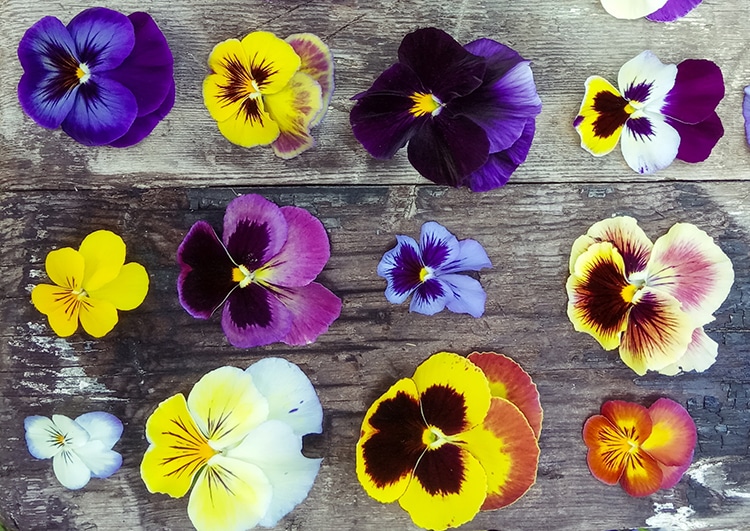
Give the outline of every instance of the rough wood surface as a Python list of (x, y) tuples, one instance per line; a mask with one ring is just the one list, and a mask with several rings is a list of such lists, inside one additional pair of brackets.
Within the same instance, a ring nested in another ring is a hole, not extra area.
[[(306, 440), (306, 453), (325, 459), (309, 498), (278, 524), (278, 530), (413, 530), (408, 515), (395, 504), (383, 506), (366, 496), (354, 474), (354, 449), (362, 417), (372, 400), (434, 351), (496, 350), (512, 356), (531, 373), (539, 387), (545, 412), (538, 482), (529, 493), (511, 508), (480, 515), (464, 529), (538, 530), (547, 528), (580, 531), (645, 526), (692, 530), (745, 530), (750, 526), (750, 329), (745, 316), (750, 309), (750, 175), (740, 109), (743, 85), (750, 83), (747, 24), (750, 14), (748, 0), (707, 0), (687, 18), (669, 25), (611, 19), (596, 0), (508, 0), (451, 2), (418, 0), (244, 1), (100, 2), (124, 12), (148, 10), (164, 30), (176, 56), (177, 105), (146, 141), (130, 150), (84, 148), (60, 133), (42, 130), (21, 113), (14, 90), (21, 72), (14, 51), (24, 30), (45, 14), (67, 20), (89, 5), (81, 2), (1, 0), (0, 87), (0, 403), (0, 523), (11, 529), (112, 530), (117, 529), (188, 530), (187, 500), (148, 494), (137, 472), (145, 448), (144, 422), (159, 402), (179, 390), (186, 393), (204, 373), (226, 364), (244, 367), (266, 355), (282, 356), (300, 365), (316, 386), (324, 408), (324, 434)], [(349, 97), (365, 88), (391, 62), (403, 34), (426, 24), (444, 28), (463, 42), (486, 36), (508, 43), (531, 60), (544, 106), (530, 158), (504, 189), (482, 194), (431, 186), (412, 170), (402, 153), (392, 161), (373, 161), (354, 140), (348, 126)], [(595, 221), (615, 214), (633, 215), (654, 240), (677, 221), (691, 221), (712, 235), (733, 261), (737, 277), (730, 296), (706, 330), (720, 345), (718, 362), (704, 374), (638, 377), (588, 336), (574, 332), (565, 315), (567, 264), (571, 243)], [(192, 223), (203, 218), (218, 227), (226, 204), (238, 193), (257, 192), (279, 203), (305, 207), (322, 220), (331, 238), (332, 258), (319, 279), (344, 300), (341, 318), (314, 344), (300, 349), (278, 345), (246, 350), (229, 347), (217, 322), (191, 319), (177, 303), (175, 250)], [(718, 110), (727, 132), (708, 161), (695, 166), (679, 163), (647, 179), (630, 172), (618, 153), (596, 160), (583, 151), (570, 124), (579, 106), (586, 77), (597, 73), (615, 81), (618, 67), (647, 47), (671, 63), (690, 57), (714, 59), (724, 71), (728, 94)], [(335, 53), (337, 89), (327, 118), (315, 133), (319, 146), (288, 163), (275, 158), (268, 149), (242, 150), (223, 140), (201, 103), (200, 87), (209, 50), (216, 42), (259, 28), (282, 35), (308, 30), (322, 36)], [(583, 422), (608, 398), (624, 398), (647, 404), (663, 395), (685, 404), (698, 425), (699, 441), (693, 466), (676, 488), (638, 500), (596, 481), (587, 470), (580, 433)], [(151, 276), (151, 291), (140, 309), (121, 314), (121, 322), (104, 340), (94, 340), (79, 332), (68, 340), (57, 338), (29, 302), (30, 287), (45, 280), (43, 260), (53, 247), (77, 246), (86, 234), (101, 227), (120, 233), (128, 244), (128, 259), (145, 264)], [(479, 275), (488, 294), (487, 313), (480, 319), (445, 313), (428, 318), (387, 303), (374, 267), (399, 234), (417, 235), (423, 221), (438, 220), (461, 238), (472, 237), (483, 243), (495, 267)], [(50, 462), (32, 459), (23, 440), (23, 420), (27, 415), (61, 413), (73, 416), (94, 409), (111, 411), (125, 422), (124, 436), (115, 448), (125, 456), (122, 469), (109, 480), (93, 480), (83, 491), (66, 491), (55, 481)]]

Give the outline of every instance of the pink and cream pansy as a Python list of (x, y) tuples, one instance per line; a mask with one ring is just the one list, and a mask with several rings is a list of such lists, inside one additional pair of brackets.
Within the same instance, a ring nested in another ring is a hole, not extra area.
[(676, 158), (685, 162), (694, 163), (706, 160), (725, 131), (715, 109), (724, 96), (725, 90), (722, 72), (716, 64), (708, 60), (688, 59), (676, 65), (662, 63), (651, 51), (645, 51), (623, 65), (618, 74), (618, 89), (601, 76), (590, 76), (585, 83), (586, 92), (578, 114), (573, 124), (581, 139), (581, 146), (592, 155), (599, 157), (612, 152), (620, 140), (623, 157), (630, 168), (641, 174), (650, 174), (668, 167)]
[(693, 370), (701, 373), (714, 363), (719, 345), (705, 334), (703, 327), (714, 319), (713, 315), (728, 295), (734, 280), (732, 262), (707, 233), (688, 223), (677, 223), (653, 244), (633, 218), (623, 216), (600, 221), (574, 242), (570, 259), (570, 275), (567, 282), (568, 315), (576, 330), (590, 334), (607, 350), (618, 348), (623, 362), (641, 376), (650, 370), (670, 375)]

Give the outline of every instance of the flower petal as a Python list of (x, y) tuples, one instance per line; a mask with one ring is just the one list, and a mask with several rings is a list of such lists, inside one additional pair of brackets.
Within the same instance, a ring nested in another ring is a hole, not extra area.
[(450, 352), (441, 352), (431, 356), (417, 367), (412, 378), (418, 391), (424, 420), (430, 425), (439, 428), (445, 435), (453, 435), (467, 431), (483, 422), (489, 409), (491, 397), (487, 380), (481, 369), (466, 358)]
[(103, 230), (98, 230), (86, 236), (80, 246), (79, 251), (85, 262), (85, 270), (82, 285), (85, 290), (96, 290), (111, 282), (118, 276), (125, 261), (126, 246), (121, 237), (109, 231)]
[(181, 305), (191, 316), (207, 320), (215, 310), (222, 305), (228, 295), (237, 285), (232, 279), (233, 262), (212, 227), (206, 221), (198, 221), (192, 227), (179, 246), (177, 252), (177, 260), (181, 268), (177, 284), (178, 296)]
[(264, 146), (270, 144), (279, 137), (280, 132), (278, 124), (274, 121), (265, 109), (264, 101), (260, 98), (243, 100), (231, 108), (236, 112), (231, 117), (218, 123), (218, 127), (223, 136), (232, 143), (247, 148), (260, 145)]
[(492, 396), (508, 400), (522, 412), (538, 439), (541, 432), (543, 413), (537, 388), (529, 375), (520, 365), (510, 358), (504, 355), (491, 352), (473, 352), (468, 356), (468, 360), (480, 367), (487, 378)]
[(265, 358), (251, 365), (245, 370), (252, 376), (253, 382), (259, 391), (267, 400), (269, 407), (268, 419), (281, 421), (290, 426), (296, 435), (301, 437), (311, 433), (321, 433), (323, 413), (321, 405), (314, 387), (303, 371), (296, 365), (280, 358)]
[(444, 274), (440, 278), (451, 290), (452, 296), (447, 299), (446, 308), (455, 313), (465, 313), (477, 318), (481, 317), (485, 310), (486, 294), (479, 281), (467, 275), (451, 274)]
[(540, 452), (535, 434), (521, 411), (509, 401), (502, 398), (493, 398), (489, 412), (482, 425), (475, 428), (464, 435), (464, 446), (480, 463), (487, 475), (487, 496), (482, 506), (482, 510), (492, 510), (507, 506), (515, 502), (527, 492), (536, 481), (538, 462)]
[(278, 137), (273, 141), (272, 146), (275, 154), (284, 159), (290, 159), (311, 148), (314, 144), (314, 139), (310, 136), (309, 131), (313, 118), (319, 114), (322, 108), (322, 94), (320, 86), (308, 74), (297, 72), (286, 87), (276, 93), (265, 96), (264, 103), (271, 119), (277, 123), (280, 132)]
[(530, 150), (535, 132), (535, 119), (528, 119), (520, 136), (512, 146), (503, 151), (489, 154), (486, 164), (466, 178), (466, 183), (473, 192), (479, 192), (491, 190), (506, 185), (512, 174), (526, 159)]
[(106, 449), (111, 449), (120, 438), (123, 431), (123, 426), (121, 421), (115, 416), (110, 413), (99, 411), (82, 414), (74, 420), (79, 426), (86, 430), (89, 435), (89, 440), (101, 441)]
[(689, 59), (677, 64), (677, 72), (673, 87), (666, 95), (661, 113), (682, 123), (693, 124), (706, 120), (710, 116), (715, 113), (715, 109), (726, 93), (721, 69), (712, 61), (700, 59)]
[(713, 320), (712, 314), (719, 308), (728, 295), (734, 280), (734, 273), (731, 261), (721, 249), (707, 233), (689, 223), (677, 223), (670, 228), (669, 232), (655, 242), (647, 272), (647, 286), (668, 293), (680, 302), (683, 310), (695, 319), (695, 325), (703, 325)]
[(669, 467), (657, 462), (662, 472), (662, 482), (659, 489), (671, 489), (678, 483), (684, 474), (690, 467), (692, 463), (692, 456), (691, 459), (681, 466)]
[(66, 488), (73, 490), (77, 490), (84, 487), (89, 481), (91, 477), (91, 471), (75, 452), (71, 449), (65, 449), (53, 457), (53, 468), (55, 475), (60, 483)]
[(628, 326), (623, 335), (620, 347), (620, 356), (624, 363), (641, 376), (648, 370), (659, 370), (677, 361), (686, 351), (691, 339), (694, 326), (693, 319), (681, 309), (679, 301), (668, 294), (646, 287), (639, 292), (640, 297), (635, 305), (630, 310)]
[(401, 507), (409, 513), (413, 521), (417, 526), (429, 529), (441, 530), (468, 522), (478, 513), (486, 496), (487, 490), (487, 476), (481, 464), (469, 451), (453, 444), (447, 443), (434, 450), (429, 450), (424, 453), (406, 490), (399, 500)]
[(692, 460), (694, 448), (697, 440), (696, 427), (693, 420), (685, 408), (676, 402), (667, 398), (660, 398), (649, 408), (648, 412), (653, 424), (652, 433), (642, 444), (642, 448), (661, 463), (667, 466), (681, 466)]
[(192, 523), (198, 531), (210, 531), (220, 529), (224, 531), (243, 531), (255, 527), (268, 510), (272, 496), (272, 487), (267, 477), (256, 465), (216, 454), (201, 472), (191, 492), (188, 504), (188, 515)]
[(663, 64), (653, 52), (646, 50), (624, 64), (618, 74), (618, 86), (622, 96), (638, 109), (646, 107), (649, 111), (659, 112), (663, 109), (665, 96), (672, 90), (675, 85), (678, 69), (676, 65), (670, 64)]
[(31, 293), (32, 302), (38, 311), (48, 316), (49, 325), (56, 334), (61, 337), (68, 337), (74, 333), (78, 327), (80, 304), (78, 297), (72, 293), (70, 289), (45, 284), (41, 284), (34, 287)]
[(258, 525), (272, 528), (283, 517), (306, 498), (318, 473), (322, 459), (310, 459), (302, 456), (302, 441), (300, 436), (294, 432), (290, 426), (279, 420), (269, 420), (256, 428), (236, 447), (227, 452), (227, 457), (241, 460), (258, 466), (269, 480), (273, 494), (270, 505)]
[(634, 19), (641, 18), (654, 12), (664, 6), (667, 0), (601, 0), (602, 5), (609, 14), (620, 19)]
[(568, 278), (566, 285), (569, 300), (567, 310), (568, 316), (576, 331), (588, 333), (597, 340), (605, 350), (612, 350), (620, 344), (620, 335), (628, 326), (628, 313), (630, 309), (629, 292), (630, 285), (625, 277), (623, 257), (610, 242), (593, 243), (577, 260), (574, 273)]
[(321, 122), (328, 109), (334, 88), (334, 67), (332, 55), (328, 47), (319, 37), (310, 33), (302, 33), (289, 36), (284, 40), (290, 44), (301, 60), (300, 72), (309, 75), (320, 86), (322, 95), (321, 109), (310, 123), (310, 127), (314, 127)]
[(266, 399), (256, 387), (250, 374), (236, 367), (225, 366), (207, 373), (195, 385), (187, 398), (187, 406), (193, 419), (201, 431), (212, 443), (212, 447), (217, 450), (223, 450), (239, 443), (249, 432), (268, 418), (269, 405)]
[(88, 434), (83, 428), (67, 417), (60, 415), (53, 415), (52, 419), (37, 415), (27, 417), (24, 421), (26, 443), (31, 455), (38, 459), (48, 459), (58, 454), (65, 449), (70, 449), (85, 445), (89, 438)]
[(459, 256), (459, 243), (457, 238), (444, 227), (438, 223), (430, 220), (422, 225), (420, 234), (419, 251), (422, 264), (437, 272), (445, 272), (444, 267), (448, 268), (448, 272), (457, 271), (456, 266)]
[(680, 357), (677, 361), (657, 371), (661, 374), (672, 376), (681, 372), (688, 372), (694, 370), (697, 372), (703, 372), (715, 363), (718, 352), (718, 344), (707, 335), (702, 327), (698, 327), (693, 332), (691, 340), (684, 355)]
[(293, 316), (280, 299), (280, 295), (275, 289), (273, 292), (254, 282), (243, 288), (239, 287), (230, 293), (222, 312), (222, 328), (228, 340), (233, 346), (241, 348), (250, 348), (273, 343), (284, 339), (290, 332), (293, 320)]
[(135, 33), (132, 22), (123, 14), (107, 8), (97, 7), (84, 10), (75, 16), (69, 23), (67, 27), (76, 45), (79, 60), (90, 68), (92, 73), (110, 70), (120, 65), (132, 52), (135, 42)]
[(404, 378), (394, 384), (368, 408), (361, 427), (361, 434), (356, 447), (356, 471), (359, 481), (369, 496), (382, 503), (390, 503), (400, 498), (406, 490), (412, 477), (412, 472), (426, 448), (422, 436), (426, 427), (421, 412), (417, 389), (412, 379)]
[(687, 14), (700, 4), (703, 0), (668, 0), (662, 8), (646, 16), (648, 20), (659, 22), (670, 22), (679, 19)]
[(212, 118), (218, 122), (222, 122), (235, 116), (241, 111), (243, 102), (248, 94), (246, 84), (251, 81), (251, 77), (248, 57), (239, 39), (229, 39), (215, 45), (208, 58), (208, 65), (212, 73), (206, 77), (203, 83), (203, 93), (204, 103)]
[(421, 276), (422, 266), (420, 252), (417, 242), (410, 236), (396, 235), (398, 245), (384, 254), (377, 267), (377, 274), (387, 280), (385, 295), (388, 301), (394, 304), (401, 304), (422, 282)]
[(304, 209), (292, 206), (285, 206), (280, 209), (288, 227), (286, 240), (278, 253), (269, 260), (264, 267), (263, 281), (277, 286), (292, 287), (304, 286), (312, 282), (323, 269), (330, 258), (330, 246), (327, 233), (322, 223), (314, 216)]
[(111, 331), (117, 323), (119, 319), (116, 307), (110, 302), (105, 300), (92, 298), (88, 297), (81, 300), (79, 317), (81, 324), (85, 331), (94, 337), (98, 338), (102, 337)]
[(746, 141), (750, 145), (750, 84), (744, 88), (743, 109), (743, 116), (745, 124)]
[(620, 481), (622, 488), (630, 495), (636, 497), (641, 497), (650, 495), (656, 492), (661, 486), (663, 478), (661, 467), (658, 462), (646, 453), (642, 451), (636, 451), (628, 455), (625, 464), (625, 469)]
[(115, 279), (98, 289), (88, 291), (91, 298), (105, 300), (111, 303), (119, 310), (131, 310), (137, 308), (143, 301), (148, 291), (149, 283), (149, 277), (144, 267), (140, 264), (132, 262), (122, 266), (118, 275)]
[(443, 310), (453, 296), (453, 291), (450, 286), (439, 278), (429, 278), (420, 284), (415, 290), (410, 304), (409, 311), (419, 313), (425, 315), (433, 315)]
[(80, 290), (83, 283), (85, 268), (85, 257), (80, 252), (68, 247), (50, 251), (45, 260), (45, 268), (48, 275), (54, 284), (72, 290)]
[(86, 445), (73, 451), (83, 463), (91, 472), (91, 477), (102, 478), (107, 478), (114, 474), (122, 466), (122, 458), (121, 454), (106, 447), (102, 441), (98, 440), (90, 440)]
[(263, 94), (273, 94), (283, 89), (290, 81), (292, 77), (299, 69), (301, 65), (301, 60), (290, 44), (269, 32), (257, 31), (249, 34), (240, 41), (247, 55), (249, 62), (250, 73), (258, 85), (259, 91)]
[(113, 147), (120, 148), (128, 147), (138, 143), (151, 133), (158, 124), (171, 110), (175, 102), (175, 86), (173, 81), (171, 87), (168, 92), (160, 107), (153, 112), (149, 114), (137, 117), (126, 134), (113, 141), (109, 145)]
[(341, 299), (319, 283), (314, 282), (304, 286), (293, 288), (279, 288), (277, 294), (281, 302), (290, 313), (292, 320), (290, 331), (280, 341), (290, 345), (305, 345), (313, 343), (319, 336), (327, 331), (332, 323), (340, 316), (342, 305)]
[(630, 114), (626, 110), (628, 103), (611, 83), (599, 76), (590, 76), (585, 83), (585, 95), (573, 124), (581, 139), (581, 147), (595, 156), (602, 156), (611, 152), (616, 146), (621, 134), (622, 129)]
[(450, 273), (468, 271), (478, 271), (485, 268), (491, 268), (492, 264), (483, 247), (476, 240), (470, 239), (466, 239), (458, 241), (458, 255), (448, 264), (440, 268), (443, 273)]
[(712, 150), (724, 134), (724, 129), (718, 114), (715, 112), (703, 121), (696, 124), (687, 124), (667, 118), (667, 123), (673, 127), (678, 133), (680, 137), (680, 146), (677, 154), (677, 158), (686, 162), (692, 163), (701, 162), (707, 159)]
[(621, 145), (623, 157), (629, 166), (635, 171), (642, 174), (649, 174), (668, 167), (677, 156), (681, 140), (678, 132), (658, 114), (643, 112), (636, 113), (627, 121), (623, 132)]
[(241, 264), (252, 271), (266, 263), (280, 252), (288, 237), (288, 228), (286, 219), (282, 211), (276, 204), (257, 194), (246, 194), (236, 198), (227, 205), (224, 219), (222, 239), (230, 255), (237, 264)]

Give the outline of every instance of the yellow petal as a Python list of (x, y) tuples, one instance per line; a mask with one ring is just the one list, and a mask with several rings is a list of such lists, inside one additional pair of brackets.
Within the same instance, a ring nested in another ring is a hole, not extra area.
[(255, 98), (246, 98), (233, 107), (237, 111), (231, 117), (218, 123), (218, 127), (223, 136), (233, 143), (243, 147), (253, 147), (259, 145), (267, 145), (274, 141), (279, 135), (279, 127), (266, 112), (262, 97)]
[(145, 454), (140, 467), (141, 476), (149, 491), (167, 494), (173, 497), (183, 497), (191, 486), (194, 476), (208, 461), (215, 453), (209, 445), (205, 435), (201, 433), (188, 411), (185, 398), (181, 393), (162, 401), (146, 422), (146, 437), (150, 444)]
[(627, 216), (617, 216), (597, 222), (590, 227), (585, 235), (580, 237), (574, 242), (570, 259), (570, 272), (574, 273), (576, 259), (582, 254), (594, 243), (605, 241), (612, 243), (621, 255), (625, 264), (625, 273), (628, 278), (632, 273), (644, 271), (654, 245), (634, 218)]
[(203, 86), (204, 103), (212, 117), (219, 122), (226, 120), (239, 113), (241, 103), (248, 95), (257, 92), (257, 85), (253, 87), (249, 61), (241, 42), (237, 39), (230, 39), (217, 44), (213, 49), (209, 57), (208, 64), (212, 72), (204, 81)]
[(118, 317), (117, 310), (113, 304), (107, 301), (88, 297), (81, 298), (79, 317), (81, 324), (86, 332), (94, 337), (98, 338), (102, 337), (112, 330), (118, 321)]
[(254, 384), (250, 374), (236, 367), (225, 366), (207, 373), (194, 386), (188, 397), (188, 407), (196, 423), (218, 451), (238, 443), (254, 428), (266, 420), (269, 412), (268, 402)]
[(260, 468), (250, 463), (216, 454), (200, 474), (191, 493), (188, 505), (188, 514), (192, 523), (198, 531), (243, 531), (255, 527), (268, 509), (273, 494), (271, 484)]
[(585, 86), (586, 92), (577, 117), (574, 122), (575, 127), (581, 138), (581, 146), (595, 156), (602, 156), (612, 151), (618, 142), (623, 127), (632, 110), (626, 111), (629, 106), (627, 101), (623, 99), (615, 87), (606, 80), (598, 76), (593, 76), (587, 79)]
[(249, 61), (249, 66), (252, 77), (256, 81), (259, 91), (264, 95), (273, 94), (281, 90), (288, 84), (292, 77), (300, 68), (301, 60), (290, 44), (277, 37), (272, 33), (259, 31), (248, 34), (241, 42)]
[(45, 262), (46, 271), (51, 281), (56, 285), (67, 288), (71, 290), (80, 290), (84, 276), (84, 258), (82, 254), (71, 248), (67, 247), (52, 251), (47, 256)]
[(322, 95), (320, 85), (308, 75), (298, 71), (293, 77), (288, 85), (279, 92), (269, 95), (264, 98), (267, 110), (272, 119), (279, 125), (280, 134), (273, 144), (274, 152), (281, 158), (289, 159), (310, 148), (313, 144), (313, 140), (309, 133), (310, 124), (313, 119), (320, 111), (322, 107)]
[(78, 326), (79, 310), (80, 303), (77, 296), (72, 293), (70, 289), (45, 284), (35, 286), (32, 291), (31, 296), (34, 306), (42, 313), (48, 316), (50, 326), (57, 335), (61, 337), (67, 337), (71, 335), (76, 331)]
[(85, 268), (82, 286), (87, 292), (97, 290), (117, 277), (125, 261), (126, 247), (121, 237), (109, 231), (99, 230), (86, 236), (78, 250), (84, 258)]
[(149, 283), (149, 277), (144, 267), (138, 263), (132, 262), (122, 267), (118, 276), (112, 281), (103, 286), (97, 290), (91, 290), (88, 292), (91, 297), (96, 299), (105, 300), (112, 303), (119, 310), (131, 310), (139, 306), (143, 301), (148, 291)]
[(288, 36), (285, 41), (289, 43), (300, 57), (301, 61), (300, 71), (312, 77), (315, 82), (320, 85), (322, 93), (322, 106), (321, 110), (310, 123), (310, 127), (316, 127), (322, 120), (328, 108), (334, 88), (334, 68), (332, 55), (327, 45), (316, 35), (309, 33), (302, 33)]

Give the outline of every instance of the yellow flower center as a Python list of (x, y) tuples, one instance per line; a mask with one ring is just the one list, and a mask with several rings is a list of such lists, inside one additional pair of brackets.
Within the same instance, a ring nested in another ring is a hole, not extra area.
[(54, 444), (55, 444), (59, 446), (63, 446), (65, 443), (66, 437), (62, 434), (59, 433), (54, 435)]
[(208, 440), (203, 439), (196, 448), (196, 456), (202, 463), (206, 463), (215, 455), (219, 453), (218, 451), (211, 447)]
[(425, 267), (422, 267), (419, 273), (419, 278), (420, 282), (424, 282), (426, 279), (431, 278), (431, 274), (429, 270)]
[(628, 284), (628, 285), (621, 289), (621, 296), (625, 302), (629, 304), (632, 303), (634, 298), (635, 298), (636, 294), (640, 289), (640, 287), (632, 284)]
[(428, 115), (436, 116), (442, 108), (443, 104), (431, 93), (422, 93), (418, 92), (411, 95), (410, 98), (414, 103), (410, 109), (410, 113), (417, 117)]
[(255, 272), (248, 271), (248, 268), (241, 264), (232, 269), (232, 278), (233, 282), (238, 282), (241, 288), (245, 287), (252, 283), (255, 277)]
[(441, 447), (444, 444), (451, 441), (450, 437), (446, 436), (440, 429), (434, 426), (429, 426), (423, 431), (422, 440), (423, 444), (430, 450), (434, 450)]
[(84, 63), (78, 65), (76, 72), (76, 76), (80, 83), (86, 83), (90, 79), (91, 75), (89, 67)]

